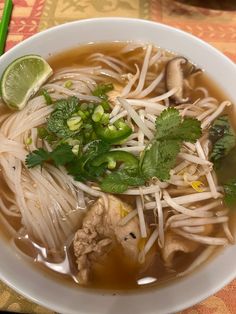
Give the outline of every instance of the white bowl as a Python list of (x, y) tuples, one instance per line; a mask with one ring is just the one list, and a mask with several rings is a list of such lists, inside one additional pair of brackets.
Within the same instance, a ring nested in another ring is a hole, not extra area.
[[(216, 292), (236, 277), (236, 246), (230, 246), (215, 258), (190, 276), (157, 289), (145, 290), (141, 293), (115, 295), (90, 292), (81, 288), (75, 289), (54, 280), (49, 276), (44, 275), (11, 248), (7, 242), (0, 238), (0, 278), (15, 290), (34, 301), (57, 312), (69, 314), (75, 313), (80, 314), (126, 314), (131, 313), (140, 314), (169, 313), (176, 312), (193, 305)], [(83, 43), (102, 41), (124, 41), (128, 40), (150, 42), (185, 56), (204, 69), (225, 92), (232, 101), (236, 103), (236, 65), (218, 51), (206, 43), (191, 35), (167, 26), (143, 20), (120, 18), (103, 18), (78, 21), (56, 27), (35, 35), (16, 46), (0, 58), (0, 75), (6, 66), (17, 57), (30, 53), (39, 54), (46, 58), (50, 55)]]

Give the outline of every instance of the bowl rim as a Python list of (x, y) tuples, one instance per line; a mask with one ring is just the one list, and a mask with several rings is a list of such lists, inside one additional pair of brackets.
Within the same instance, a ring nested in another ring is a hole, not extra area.
[[(14, 54), (15, 50), (20, 49), (29, 43), (33, 40), (37, 40), (43, 38), (46, 34), (49, 35), (54, 33), (52, 32), (58, 31), (62, 29), (69, 28), (73, 25), (80, 25), (88, 23), (94, 23), (113, 22), (113, 21), (137, 23), (145, 25), (155, 25), (155, 26), (172, 32), (176, 32), (182, 35), (200, 43), (209, 49), (210, 49), (211, 53), (215, 54), (231, 66), (236, 69), (235, 63), (214, 47), (208, 43), (191, 34), (168, 25), (152, 21), (134, 18), (114, 17), (102, 17), (100, 18), (92, 18), (81, 20), (74, 21), (56, 26), (36, 34), (28, 38), (11, 49), (2, 56), (0, 58), (0, 63), (8, 60), (10, 56)], [(39, 299), (37, 295), (32, 290), (31, 292), (30, 287), (25, 287), (20, 284), (17, 284), (16, 280), (10, 279), (5, 274), (0, 267), (0, 277), (2, 281), (19, 293), (29, 299), (36, 303), (53, 310), (59, 312), (63, 311), (65, 310), (68, 314), (68, 308), (62, 309), (62, 305), (56, 304), (50, 300), (45, 300)], [(221, 289), (236, 277), (236, 265), (234, 271), (235, 272), (226, 273), (224, 278), (220, 280), (216, 286), (216, 284), (207, 291), (202, 291), (190, 299), (183, 303), (172, 306), (171, 311), (179, 311), (187, 308), (199, 302), (215, 293)], [(161, 311), (162, 314), (171, 312), (167, 311)], [(229, 248), (225, 249), (225, 253), (229, 252)], [(151, 292), (147, 291), (142, 294), (148, 294)], [(123, 299), (127, 296), (122, 295)], [(184, 282), (185, 278), (181, 280)], [(72, 314), (76, 312), (71, 311)], [(196, 275), (195, 273), (190, 276)]]

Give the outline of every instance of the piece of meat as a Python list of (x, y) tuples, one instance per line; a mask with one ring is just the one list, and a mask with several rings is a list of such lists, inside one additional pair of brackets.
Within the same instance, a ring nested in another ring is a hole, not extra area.
[(138, 260), (139, 249), (138, 244), (141, 237), (139, 227), (139, 222), (137, 217), (135, 217), (122, 227), (119, 223), (122, 218), (122, 213), (129, 213), (132, 209), (130, 206), (112, 195), (108, 195), (108, 206), (107, 209), (102, 198), (99, 198), (91, 207), (88, 211), (83, 221), (82, 228), (77, 231), (74, 238), (74, 252), (79, 271), (78, 276), (79, 281), (83, 284), (88, 282), (90, 269), (93, 262), (95, 262), (100, 258), (109, 252), (116, 243), (120, 243), (126, 256), (127, 256), (135, 262)]

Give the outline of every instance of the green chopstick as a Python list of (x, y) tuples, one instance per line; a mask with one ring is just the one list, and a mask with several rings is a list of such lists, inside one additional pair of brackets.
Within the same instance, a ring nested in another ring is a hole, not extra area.
[(1, 56), (4, 52), (5, 45), (8, 31), (8, 27), (10, 22), (13, 5), (12, 0), (6, 0), (4, 5), (2, 17), (0, 25), (0, 54)]

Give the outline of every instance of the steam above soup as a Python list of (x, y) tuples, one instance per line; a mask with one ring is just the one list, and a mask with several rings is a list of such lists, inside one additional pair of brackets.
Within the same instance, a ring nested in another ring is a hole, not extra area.
[(99, 288), (122, 289), (156, 284), (191, 272), (211, 256), (217, 247), (235, 243), (230, 227), (230, 207), (234, 204), (236, 196), (235, 183), (230, 176), (217, 177), (216, 172), (225, 171), (224, 158), (234, 154), (235, 135), (228, 116), (230, 101), (222, 99), (222, 95), (216, 91), (204, 73), (183, 56), (177, 56), (163, 49), (139, 43), (90, 44), (54, 57), (49, 62), (54, 70), (53, 74), (21, 111), (11, 111), (1, 102), (0, 133), (1, 220), (10, 234), (16, 249), (29, 256), (36, 262), (69, 277), (80, 285)]

